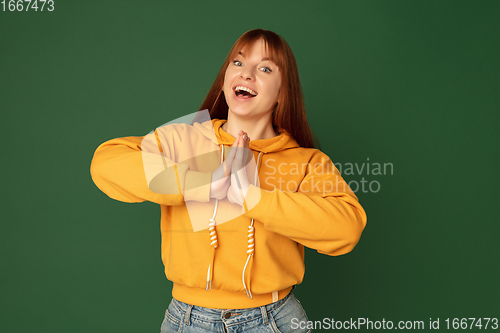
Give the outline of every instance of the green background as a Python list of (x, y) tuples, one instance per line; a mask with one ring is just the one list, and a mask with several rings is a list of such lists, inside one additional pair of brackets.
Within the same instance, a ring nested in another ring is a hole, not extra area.
[(153, 203), (127, 204), (110, 199), (92, 183), (88, 168), (97, 145), (114, 137), (145, 135), (154, 128), (183, 115), (197, 111), (231, 45), (244, 32), (257, 27), (275, 31), (288, 41), (297, 59), (310, 123), (326, 153), (337, 163), (392, 163), (394, 172), (381, 175), (359, 173), (343, 176), (348, 181), (377, 181), (381, 187), (377, 193), (356, 191), (368, 215), (368, 224), (357, 247), (347, 255), (332, 258), (307, 249), (305, 281), (294, 290), (311, 320), (360, 318), (398, 321), (440, 319), (464, 317), (500, 317), (498, 186), (498, 153), (500, 45), (500, 2), (496, 1), (198, 1), (55, 1), (55, 11), (0, 12), (0, 106), (2, 118), (0, 332), (158, 332), (170, 299), (171, 284), (164, 276), (160, 254), (159, 207)]

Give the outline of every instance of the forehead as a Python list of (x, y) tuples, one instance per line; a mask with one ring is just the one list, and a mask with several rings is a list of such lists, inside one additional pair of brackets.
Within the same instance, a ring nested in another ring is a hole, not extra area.
[(259, 39), (254, 41), (250, 41), (244, 45), (238, 48), (235, 48), (233, 56), (237, 56), (238, 54), (244, 57), (250, 57), (254, 52), (257, 55), (262, 56), (265, 60), (274, 61), (275, 57), (272, 51), (269, 47), (267, 42), (263, 39)]
[(259, 51), (263, 53), (266, 53), (268, 48), (266, 42), (262, 39), (257, 39), (259, 40), (252, 41), (247, 43), (240, 48), (239, 52), (242, 53), (248, 53), (252, 51)]

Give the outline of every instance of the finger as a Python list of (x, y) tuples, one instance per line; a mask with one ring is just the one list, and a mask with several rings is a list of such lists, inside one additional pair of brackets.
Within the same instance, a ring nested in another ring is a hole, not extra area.
[(238, 135), (236, 139), (235, 139), (225, 160), (226, 165), (228, 169), (228, 171), (230, 171), (237, 149), (239, 142), (241, 138), (241, 135)]
[(252, 155), (250, 149), (250, 138), (247, 137), (247, 141), (245, 143), (245, 165), (246, 165), (250, 162), (250, 158)]
[(242, 134), (240, 142), (239, 147), (245, 147), (246, 142), (248, 138), (248, 136), (246, 132), (242, 132), (244, 133)]
[(242, 161), (245, 166), (249, 163), (252, 156), (249, 146), (250, 139), (247, 134), (246, 140), (244, 140), (244, 146), (243, 150), (244, 152)]
[[(236, 153), (234, 157), (234, 161), (237, 161), (238, 163), (233, 164), (233, 169), (236, 167), (239, 169), (243, 164), (244, 152), (244, 148), (245, 134), (243, 134), (238, 143), (238, 145), (236, 149)], [(235, 170), (232, 170), (232, 172), (236, 172), (239, 171), (235, 169)]]
[(234, 146), (235, 147), (237, 146), (239, 141), (242, 137), (244, 132), (242, 131), (240, 131), (234, 141), (232, 147)]

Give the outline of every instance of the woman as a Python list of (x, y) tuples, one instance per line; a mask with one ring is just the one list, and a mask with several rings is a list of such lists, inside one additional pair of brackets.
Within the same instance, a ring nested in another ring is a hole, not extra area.
[(257, 28), (243, 34), (232, 47), (202, 106), (210, 111), (210, 120), (198, 118), (190, 124), (168, 124), (143, 137), (130, 137), (114, 139), (100, 145), (95, 152), (91, 167), (92, 178), (97, 186), (110, 197), (125, 202), (151, 201), (161, 205), (162, 257), (167, 278), (173, 282), (172, 298), (162, 325), (162, 332), (308, 332), (306, 314), (291, 290), (302, 281), (304, 273), (304, 246), (332, 256), (344, 254), (352, 250), (358, 241), (366, 223), (366, 213), (327, 155), (313, 148), (313, 142), (307, 121), (295, 59), (287, 43), (278, 34)]

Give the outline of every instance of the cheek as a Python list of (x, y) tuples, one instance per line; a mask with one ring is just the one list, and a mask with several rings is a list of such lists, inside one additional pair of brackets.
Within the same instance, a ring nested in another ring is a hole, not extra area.
[(226, 84), (228, 83), (228, 75), (227, 70), (224, 77), (223, 87), (226, 88)]
[(280, 81), (273, 83), (273, 92), (274, 92), (273, 96), (273, 100), (275, 100), (277, 101), (279, 96), (281, 83)]
[(230, 89), (230, 87), (231, 83), (234, 78), (235, 74), (234, 73), (233, 74), (234, 70), (232, 71), (228, 68), (225, 73), (223, 86), (224, 86), (225, 89)]
[(232, 92), (231, 85), (231, 77), (229, 71), (230, 70), (226, 70), (225, 77), (224, 75), (223, 92), (224, 94), (227, 102), (229, 102), (230, 99), (229, 98)]
[(234, 66), (228, 66), (227, 70), (226, 68), (225, 77), (227, 78), (231, 78), (238, 74), (238, 67)]

